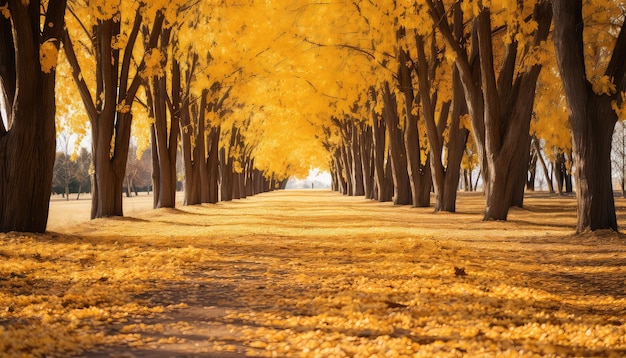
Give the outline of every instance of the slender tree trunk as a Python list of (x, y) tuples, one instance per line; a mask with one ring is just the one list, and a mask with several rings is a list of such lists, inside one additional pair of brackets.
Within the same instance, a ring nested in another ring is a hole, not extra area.
[[(373, 148), (373, 161), (376, 192), (376, 200), (382, 202), (391, 201), (391, 194), (387, 191), (385, 163), (386, 141), (386, 126), (384, 120), (372, 109), (371, 111), (373, 124), (372, 128)], [(371, 87), (372, 98), (376, 98), (375, 90)]]
[(351, 130), (350, 151), (351, 151), (352, 163), (353, 188), (353, 192), (354, 196), (364, 196), (365, 194), (364, 180), (363, 163), (363, 159), (361, 155), (361, 145), (362, 135), (360, 132), (359, 126), (356, 126), (353, 121), (350, 121)]
[(541, 150), (537, 139), (534, 139), (533, 142), (534, 148), (541, 165), (548, 187), (549, 193), (552, 194), (554, 193), (554, 190), (551, 177), (549, 174), (547, 166), (542, 154), (541, 155)]
[[(181, 76), (180, 65), (176, 59), (171, 60), (171, 84), (172, 90), (170, 114), (168, 117), (168, 108), (167, 101), (168, 97), (167, 78), (163, 76), (159, 78), (153, 77), (151, 83), (152, 99), (154, 118), (153, 128), (156, 140), (151, 143), (157, 148), (152, 152), (157, 154), (156, 160), (160, 163), (154, 173), (159, 176), (158, 185), (155, 185), (155, 189), (154, 204), (154, 208), (175, 208), (176, 186), (177, 182), (176, 173), (176, 153), (178, 149), (178, 138), (180, 126), (180, 110), (181, 100), (180, 96), (181, 86)], [(166, 54), (170, 41), (171, 29), (163, 29), (161, 37), (161, 52)]]
[(407, 51), (400, 49), (398, 52), (399, 59), (398, 72), (398, 79), (401, 91), (403, 93), (405, 106), (404, 110), (405, 118), (405, 122), (403, 134), (407, 165), (407, 170), (412, 198), (412, 203), (414, 207), (426, 207), (430, 206), (430, 190), (432, 183), (432, 179), (430, 173), (422, 163), (422, 157), (419, 132), (417, 122), (417, 117), (413, 112), (413, 106), (415, 98), (412, 81), (412, 70), (406, 64), (411, 62)]
[[(182, 158), (184, 167), (185, 178), (184, 193), (184, 200), (183, 205), (195, 205), (201, 203), (201, 180), (200, 169), (203, 163), (202, 161), (198, 162), (200, 148), (203, 143), (198, 143), (204, 139), (199, 128), (198, 128), (200, 113), (204, 111), (202, 105), (195, 106), (193, 110), (190, 107), (188, 102), (184, 102), (182, 110), (182, 115), (180, 121), (181, 131)], [(204, 104), (204, 94), (201, 100)], [(192, 125), (192, 117), (194, 119)]]
[(447, 147), (447, 152), (448, 156), (444, 184), (444, 191), (443, 200), (441, 207), (441, 211), (456, 212), (456, 202), (460, 178), (462, 158), (469, 138), (469, 129), (460, 127), (461, 116), (467, 114), (467, 109), (462, 86), (458, 74), (456, 67), (453, 71), (453, 99), (451, 115), (451, 119), (449, 127), (449, 135)]
[(530, 191), (535, 191), (535, 184), (537, 164), (539, 153), (535, 150), (534, 146), (535, 136), (531, 140), (530, 154), (531, 153), (529, 165), (529, 170), (526, 185), (526, 189)]
[(207, 171), (208, 177), (207, 176), (208, 182), (205, 184), (208, 188), (208, 198), (207, 203), (217, 203), (219, 199), (219, 167), (220, 163), (219, 156), (219, 141), (221, 130), (221, 126), (217, 126), (211, 128), (208, 138), (208, 157), (206, 160)]
[(354, 179), (352, 171), (352, 159), (350, 153), (350, 151), (347, 146), (347, 142), (344, 141), (341, 145), (341, 153), (342, 167), (344, 168), (346, 181), (346, 190), (345, 194), (349, 196), (354, 196)]
[(397, 111), (397, 104), (395, 94), (392, 94), (387, 81), (383, 85), (383, 96), (384, 104), (383, 117), (386, 125), (388, 136), (394, 188), (394, 192), (393, 201), (395, 205), (412, 205), (411, 192), (407, 167), (406, 149), (404, 143), (403, 131), (399, 126), (399, 119)]
[(372, 160), (372, 147), (373, 143), (372, 138), (372, 127), (362, 122), (360, 126), (360, 136), (359, 147), (362, 164), (364, 191), (365, 199), (372, 199), (374, 194), (373, 185), (374, 187), (374, 170)]

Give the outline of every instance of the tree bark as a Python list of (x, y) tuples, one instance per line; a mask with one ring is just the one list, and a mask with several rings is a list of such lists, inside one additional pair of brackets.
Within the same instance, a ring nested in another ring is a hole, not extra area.
[[(45, 18), (40, 17), (40, 1), (32, 1), (25, 5), (23, 1), (9, 0), (8, 5), (11, 15), (11, 20), (0, 18), (1, 37), (5, 47), (0, 49), (0, 57), (7, 60), (0, 72), (1, 83), (6, 94), (14, 94), (7, 102), (7, 127), (0, 118), (0, 231), (45, 232), (48, 215), (56, 148), (55, 131), (55, 69), (44, 72), (40, 63), (40, 44), (50, 40), (57, 50), (64, 26), (65, 0), (49, 1)], [(43, 19), (45, 26), (39, 25)], [(5, 32), (12, 28), (11, 34)]]
[(365, 194), (364, 180), (363, 163), (363, 159), (361, 155), (361, 151), (360, 147), (361, 145), (362, 135), (360, 132), (359, 126), (355, 125), (354, 121), (350, 121), (349, 125), (351, 134), (350, 142), (350, 148), (352, 160), (352, 164), (353, 188), (353, 196), (364, 196)]
[(364, 194), (366, 199), (372, 199), (374, 196), (374, 169), (372, 159), (373, 154), (372, 151), (373, 144), (372, 131), (372, 126), (361, 122), (359, 131), (360, 135), (359, 147), (362, 164)]
[[(522, 71), (516, 71), (517, 44), (514, 39), (507, 47), (499, 76), (496, 77), (492, 44), (491, 14), (489, 8), (482, 8), (474, 23), (472, 35), (472, 44), (478, 43), (478, 54), (480, 61), (480, 82), (476, 81), (476, 72), (472, 59), (476, 52), (468, 56), (460, 38), (454, 35), (447, 21), (443, 0), (427, 0), (430, 12), (448, 45), (456, 54), (456, 62), (467, 101), (480, 162), (484, 190), (487, 197), (484, 220), (506, 220), (509, 208), (513, 205), (521, 205), (528, 162), (528, 151), (529, 141), (528, 132), (533, 105), (536, 81), (541, 67), (536, 65)], [(547, 39), (551, 17), (550, 5), (546, 0), (536, 4), (533, 18), (539, 23), (534, 35), (534, 46)], [(459, 3), (455, 3), (454, 12), (460, 11)]]
[(412, 203), (414, 207), (426, 207), (430, 206), (430, 191), (432, 184), (431, 171), (433, 167), (429, 167), (429, 159), (422, 165), (422, 151), (417, 121), (417, 117), (413, 112), (413, 106), (415, 99), (413, 87), (412, 69), (407, 64), (411, 62), (408, 52), (403, 49), (398, 49), (398, 55), (399, 59), (398, 74), (399, 87), (404, 96), (405, 110), (405, 122), (403, 135), (407, 164), (407, 170), (412, 198)]
[(388, 82), (385, 82), (382, 88), (384, 105), (383, 116), (387, 130), (393, 179), (394, 189), (393, 201), (395, 205), (412, 205), (411, 191), (407, 167), (407, 161), (403, 130), (398, 126), (400, 125), (397, 110), (397, 102), (394, 94), (391, 93)]
[(206, 163), (208, 176), (206, 185), (208, 188), (208, 194), (206, 203), (217, 203), (219, 200), (219, 173), (220, 169), (219, 167), (220, 163), (219, 156), (219, 140), (221, 132), (221, 126), (220, 125), (210, 128), (208, 139), (208, 158), (206, 159)]
[[(376, 194), (375, 198), (380, 202), (390, 201), (392, 196), (392, 190), (388, 190), (386, 176), (388, 173), (385, 168), (386, 138), (386, 127), (385, 122), (380, 115), (375, 112), (373, 108), (371, 109), (372, 121), (373, 156), (374, 178), (374, 184), (376, 188)], [(376, 93), (374, 87), (370, 88), (371, 94), (371, 98), (376, 98)]]
[(617, 116), (611, 107), (611, 101), (621, 101), (618, 94), (626, 88), (625, 68), (626, 54), (626, 33), (622, 25), (611, 59), (605, 73), (609, 78), (613, 78), (616, 84), (617, 94), (610, 95), (598, 95), (594, 93), (586, 74), (584, 58), (582, 0), (553, 0), (554, 14), (554, 31), (553, 35), (557, 61), (570, 111), (569, 121), (572, 132), (574, 162), (577, 187), (577, 233), (589, 230), (608, 229), (618, 231), (612, 187), (610, 155), (612, 135)]

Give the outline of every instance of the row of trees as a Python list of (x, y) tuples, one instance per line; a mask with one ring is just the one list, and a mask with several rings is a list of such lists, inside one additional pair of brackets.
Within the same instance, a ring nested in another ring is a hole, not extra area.
[(454, 211), (461, 165), (464, 169), (464, 182), (472, 186), (471, 168), (478, 165), (486, 196), (485, 220), (505, 220), (510, 206), (522, 206), (529, 163), (543, 156), (530, 154), (538, 139), (555, 154), (555, 161), (572, 157), (578, 203), (578, 231), (617, 227), (611, 187), (610, 136), (623, 104), (626, 33), (622, 33), (623, 16), (619, 1), (600, 4), (591, 0), (449, 0), (398, 1), (382, 4), (369, 1), (318, 3), (286, 1), (261, 2), (211, 1), (1, 0), (3, 15), (0, 19), (0, 75), (5, 99), (0, 138), (0, 230), (45, 231), (55, 150), (55, 118), (75, 132), (92, 131), (92, 218), (123, 214), (121, 201), (131, 135), (137, 136), (140, 152), (151, 145), (155, 207), (172, 207), (175, 202), (177, 151), (182, 148), (186, 204), (213, 203), (279, 187), (291, 175), (305, 174), (311, 166), (332, 169), (335, 187), (347, 193), (418, 206), (430, 205), (431, 187), (435, 194), (435, 210)]
[[(396, 3), (396, 10), (359, 1), (358, 11), (371, 26), (376, 26), (373, 15), (391, 18), (384, 26), (386, 34), (395, 34), (393, 60), (382, 64), (392, 71), (376, 85), (368, 86), (366, 99), (352, 97), (352, 106), (332, 120), (338, 139), (327, 146), (334, 151), (332, 168), (335, 188), (349, 195), (363, 195), (383, 201), (392, 199), (394, 203), (429, 207), (431, 187), (435, 195), (435, 211), (454, 211), (462, 157), (470, 140), (477, 155), (486, 198), (484, 220), (506, 220), (510, 206), (522, 206), (532, 148), (537, 152), (539, 141), (531, 136), (533, 117), (546, 121), (553, 113), (539, 113), (542, 107), (535, 105), (536, 96), (555, 89), (567, 104), (566, 108), (553, 106), (551, 110), (566, 112), (573, 145), (557, 149), (557, 186), (561, 191), (567, 180), (564, 158), (572, 156), (578, 204), (578, 230), (617, 229), (611, 178), (611, 137), (622, 106), (625, 88), (626, 32), (622, 31), (623, 13), (619, 3), (610, 9), (596, 7), (592, 1), (553, 0), (523, 1), (460, 1), (424, 0), (406, 4)], [(539, 77), (543, 68), (562, 79), (562, 90)], [(610, 35), (603, 43), (598, 36), (598, 28)], [(419, 18), (406, 23), (406, 12)], [(599, 10), (609, 15), (598, 19)], [(588, 36), (596, 36), (591, 44)]]
[[(176, 155), (181, 139), (185, 169), (185, 204), (214, 203), (219, 199), (229, 200), (284, 186), (287, 178), (255, 167), (253, 149), (256, 143), (245, 136), (250, 120), (225, 122), (220, 119), (228, 111), (232, 112), (245, 106), (243, 102), (231, 101), (229, 109), (225, 106), (239, 70), (227, 69), (228, 73), (207, 70), (215, 60), (211, 52), (212, 43), (198, 43), (192, 31), (209, 25), (215, 18), (209, 2), (185, 1), (134, 1), (64, 0), (60, 1), (2, 1), (0, 59), (5, 109), (0, 134), (0, 179), (0, 231), (45, 231), (55, 156), (55, 114), (64, 110), (72, 116), (70, 121), (88, 123), (92, 141), (92, 218), (122, 215), (122, 199), (132, 127), (147, 129), (151, 140), (155, 207), (173, 207), (176, 188)], [(76, 97), (82, 99), (82, 108), (76, 109)], [(62, 45), (64, 56), (58, 56)], [(72, 106), (72, 111), (65, 110), (66, 105)]]

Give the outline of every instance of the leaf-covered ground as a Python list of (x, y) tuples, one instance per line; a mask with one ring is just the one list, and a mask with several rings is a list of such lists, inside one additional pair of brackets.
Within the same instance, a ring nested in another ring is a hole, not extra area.
[[(151, 211), (124, 218), (96, 220), (63, 227), (44, 235), (0, 234), (0, 355), (10, 357), (33, 356), (139, 357), (238, 356), (372, 357), (429, 356), (626, 356), (626, 239), (622, 235), (606, 232), (573, 236), (576, 203), (573, 198), (528, 197), (526, 209), (513, 209), (508, 222), (481, 222), (482, 196), (461, 195), (457, 214), (432, 214), (432, 210), (393, 206), (323, 191), (284, 191), (228, 203)], [(624, 201), (618, 201), (620, 221), (626, 222)]]

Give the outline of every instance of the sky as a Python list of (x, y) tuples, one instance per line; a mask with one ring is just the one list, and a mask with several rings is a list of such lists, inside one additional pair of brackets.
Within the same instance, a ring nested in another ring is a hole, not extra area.
[(331, 189), (331, 174), (325, 171), (321, 171), (316, 168), (314, 168), (309, 171), (309, 175), (305, 179), (291, 178), (287, 184), (286, 189)]

